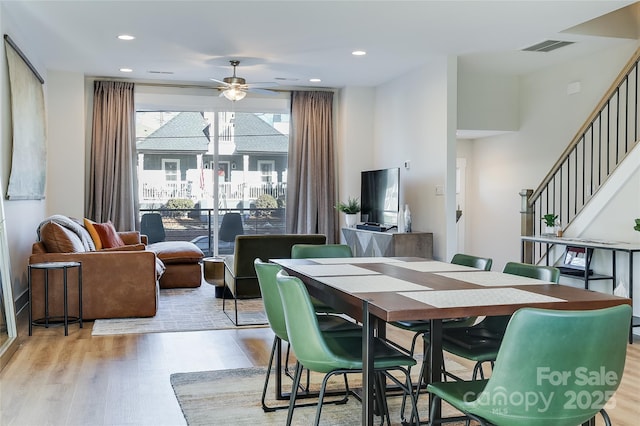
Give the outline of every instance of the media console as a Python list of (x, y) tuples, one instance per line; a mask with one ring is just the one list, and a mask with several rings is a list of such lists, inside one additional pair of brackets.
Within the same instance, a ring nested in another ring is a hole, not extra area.
[(355, 256), (362, 257), (376, 256), (393, 257), (420, 257), (430, 259), (433, 257), (433, 233), (420, 232), (402, 233), (389, 231), (385, 232), (381, 232), (373, 230), (343, 227), (342, 232), (346, 242), (351, 248)]
[(384, 225), (371, 223), (365, 223), (363, 224), (357, 224), (356, 227), (357, 229), (364, 230), (383, 232), (385, 232), (392, 229)]

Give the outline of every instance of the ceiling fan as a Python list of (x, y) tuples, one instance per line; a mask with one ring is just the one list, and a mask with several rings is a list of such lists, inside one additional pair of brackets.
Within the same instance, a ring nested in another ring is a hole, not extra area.
[(263, 87), (268, 87), (276, 85), (278, 83), (271, 83), (267, 82), (263, 83), (246, 83), (246, 79), (236, 76), (236, 68), (241, 62), (237, 60), (230, 60), (230, 63), (233, 68), (233, 76), (223, 78), (223, 80), (211, 79), (211, 80), (222, 84), (216, 88), (221, 91), (220, 97), (221, 95), (232, 101), (238, 101), (242, 99), (246, 96), (247, 92), (258, 93), (269, 95), (273, 95), (277, 92), (260, 88)]

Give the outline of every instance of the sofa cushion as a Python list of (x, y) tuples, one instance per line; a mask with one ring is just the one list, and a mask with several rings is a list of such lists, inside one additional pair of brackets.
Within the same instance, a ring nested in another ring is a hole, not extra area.
[(146, 249), (146, 247), (144, 244), (140, 243), (141, 244), (129, 244), (122, 246), (106, 248), (104, 248), (99, 251), (141, 251)]
[(99, 236), (102, 244), (102, 249), (107, 248), (120, 247), (125, 246), (125, 244), (118, 234), (113, 225), (109, 220), (107, 223), (94, 223), (93, 225)]
[(99, 235), (95, 227), (95, 222), (90, 220), (86, 218), (85, 217), (83, 221), (85, 229), (89, 232), (91, 238), (94, 243), (96, 250), (101, 250), (102, 248), (102, 243)]
[(60, 225), (54, 222), (49, 222), (41, 226), (40, 231), (40, 239), (49, 253), (79, 253), (86, 252), (85, 248), (81, 240), (75, 233)]
[(166, 241), (148, 244), (147, 249), (156, 253), (157, 257), (161, 259), (165, 265), (166, 264), (199, 263), (204, 256), (203, 252), (193, 243), (184, 241)]

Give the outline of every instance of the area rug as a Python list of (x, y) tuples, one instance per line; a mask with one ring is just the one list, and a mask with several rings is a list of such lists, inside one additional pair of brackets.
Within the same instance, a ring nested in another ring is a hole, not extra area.
[[(202, 284), (199, 288), (160, 289), (158, 313), (153, 317), (96, 320), (93, 325), (92, 335), (136, 334), (143, 333), (193, 331), (236, 328), (232, 322), (222, 310), (222, 298), (215, 298), (215, 287), (207, 284)], [(238, 300), (238, 308), (239, 320), (241, 324), (254, 323), (267, 323), (266, 317), (261, 299)], [(226, 309), (229, 314), (233, 315), (233, 300), (226, 299)]]
[[(172, 374), (170, 380), (188, 426), (211, 425), (276, 425), (280, 426), (286, 423), (287, 409), (264, 413), (260, 402), (266, 368), (247, 368), (241, 369)], [(336, 426), (361, 425), (361, 404), (355, 397), (350, 396), (348, 402), (342, 405), (332, 404), (323, 407), (320, 424)], [(295, 408), (293, 425), (308, 425), (313, 424), (316, 406)], [(402, 396), (389, 396), (388, 402), (392, 425), (400, 425), (400, 408)], [(273, 387), (274, 377), (273, 372), (267, 396), (267, 405), (281, 405), (286, 402), (273, 400), (274, 391)], [(427, 395), (421, 395), (419, 402), (419, 410), (425, 421), (428, 414)], [(350, 387), (357, 387), (361, 380), (359, 374), (351, 374), (349, 378)], [(319, 387), (322, 375), (312, 373), (312, 389)], [(449, 416), (460, 415), (451, 407), (443, 404), (443, 414)], [(340, 389), (343, 380), (339, 377), (331, 379), (330, 386), (334, 389)], [(286, 377), (283, 381), (283, 388), (292, 382)], [(448, 423), (448, 425), (459, 426), (464, 422)], [(452, 365), (448, 364), (451, 371)]]

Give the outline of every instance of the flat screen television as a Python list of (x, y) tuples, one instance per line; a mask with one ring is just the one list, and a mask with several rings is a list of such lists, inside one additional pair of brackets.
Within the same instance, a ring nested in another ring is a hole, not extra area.
[(399, 192), (400, 168), (389, 168), (387, 169), (361, 171), (361, 221), (371, 223), (375, 223), (390, 226), (397, 226), (397, 217), (399, 210)]

